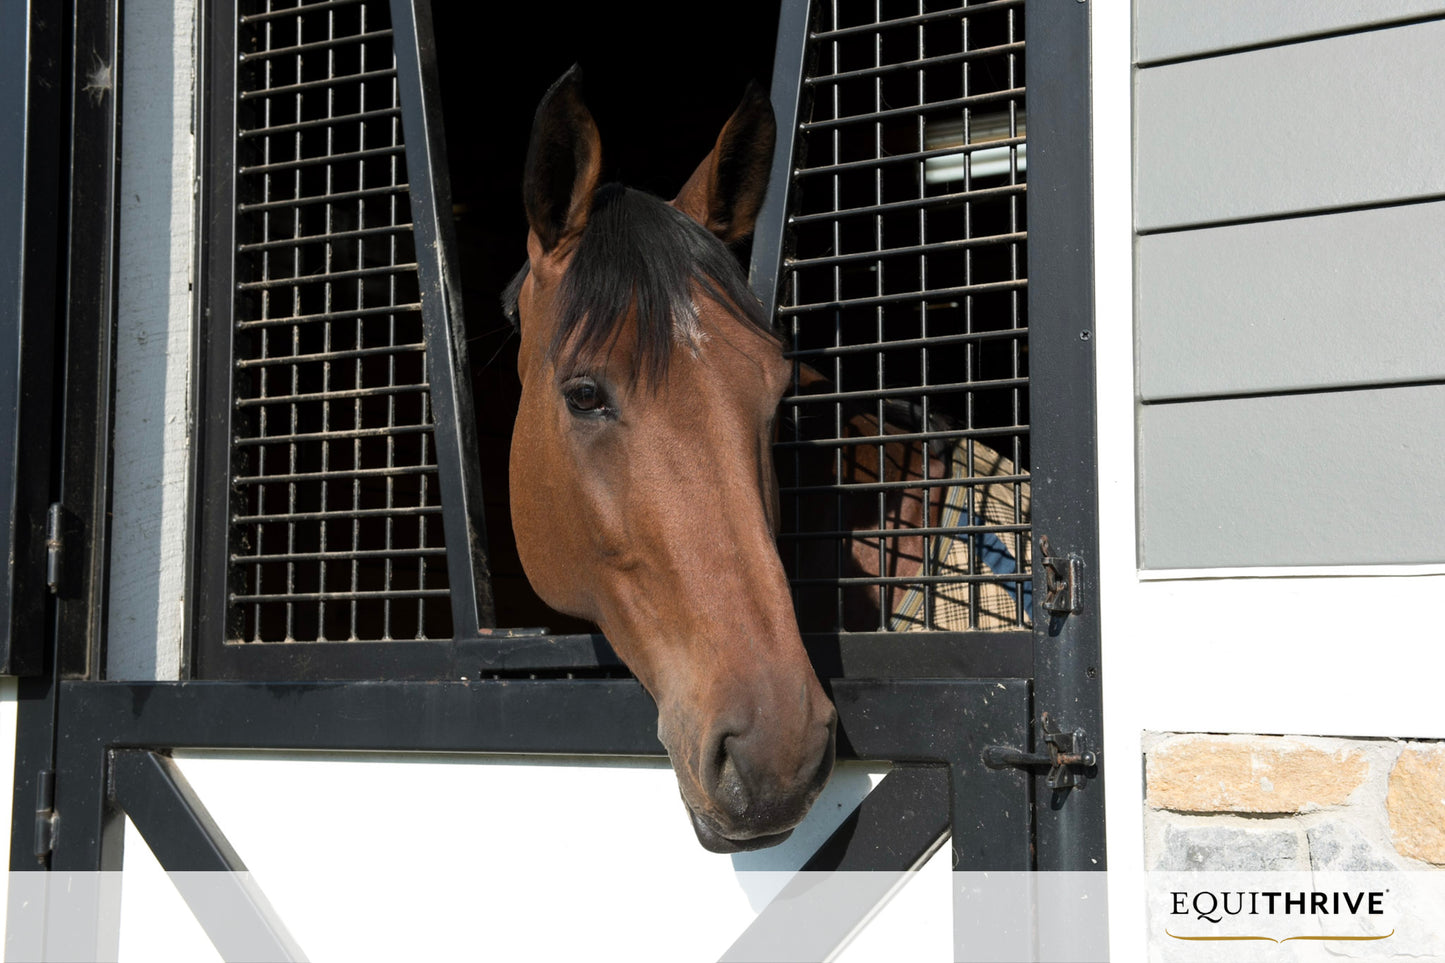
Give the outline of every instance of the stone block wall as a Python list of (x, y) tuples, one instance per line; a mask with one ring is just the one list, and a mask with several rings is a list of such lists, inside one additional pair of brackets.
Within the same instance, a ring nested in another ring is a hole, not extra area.
[(1171, 871), (1384, 870), (1445, 868), (1445, 741), (1425, 741), (1289, 736), (1147, 733), (1143, 744), (1146, 772), (1146, 869)]

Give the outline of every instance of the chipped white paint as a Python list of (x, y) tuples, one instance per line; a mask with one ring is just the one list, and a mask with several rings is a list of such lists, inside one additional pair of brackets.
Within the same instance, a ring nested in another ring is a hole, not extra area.
[[(114, 468), (107, 675), (120, 679), (177, 679), (180, 675), (186, 597), (183, 561), (187, 537), (190, 424), (189, 406), (193, 300), (195, 143), (193, 121), (195, 0), (135, 0), (126, 4), (123, 56), (125, 83), (121, 104), (123, 127), (120, 195)], [(107, 65), (91, 73), (108, 83), (111, 71)]]

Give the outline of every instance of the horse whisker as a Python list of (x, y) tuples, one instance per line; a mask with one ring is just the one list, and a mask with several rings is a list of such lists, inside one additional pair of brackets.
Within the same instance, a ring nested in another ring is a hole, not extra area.
[(510, 329), (510, 331), (501, 341), (498, 347), (488, 359), (481, 367), (482, 371), (490, 366), (497, 358), (512, 338), (516, 336), (518, 330), (513, 326), (509, 325), (504, 328), (495, 329), (487, 334), (495, 333), (496, 331)]

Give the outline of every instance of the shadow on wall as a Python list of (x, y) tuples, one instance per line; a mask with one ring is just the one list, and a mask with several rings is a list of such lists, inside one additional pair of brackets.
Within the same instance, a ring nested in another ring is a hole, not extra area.
[[(194, 258), (194, 202), (195, 154), (191, 95), (194, 64), (177, 62), (176, 52), (191, 49), (195, 12), (194, 0), (137, 0), (126, 5), (123, 57), (127, 66), (121, 109), (123, 127), (119, 213), (115, 423), (111, 542), (111, 566), (107, 678), (118, 679), (179, 679), (186, 610), (186, 572), (169, 561), (186, 554), (189, 426), (183, 416), (166, 414), (188, 410), (193, 298), (188, 284)], [(90, 96), (105, 96), (115, 68), (96, 59)], [(132, 154), (172, 159), (170, 165), (126, 162)], [(136, 559), (153, 560), (153, 565), (134, 565)]]

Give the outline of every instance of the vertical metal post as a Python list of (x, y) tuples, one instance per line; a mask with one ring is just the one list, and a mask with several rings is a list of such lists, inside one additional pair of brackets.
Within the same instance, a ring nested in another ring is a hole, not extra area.
[[(1026, 0), (1027, 85), (1029, 92), (1029, 304), (1032, 383), (1034, 559), (1043, 560), (1042, 538), (1074, 574), (1070, 611), (1035, 611), (1034, 746), (1043, 748), (1041, 713), (1051, 713), (1053, 726), (1084, 731), (1091, 747), (1103, 745), (1097, 515), (1090, 119), (1089, 4), (1075, 0)], [(1048, 958), (1061, 958), (1082, 946), (1107, 946), (1106, 854), (1103, 774), (1109, 761), (1104, 759), (1080, 788), (1050, 790), (1041, 770), (1034, 774), (1036, 865), (1051, 890), (1038, 890), (1037, 950)], [(1036, 563), (1034, 600), (1044, 599), (1049, 567)]]
[[(1084, 728), (1091, 746), (1102, 746), (1099, 622), (1094, 384), (1088, 30), (1088, 6), (1075, 0), (1029, 0), (1026, 6), (1029, 107), (1029, 309), (1031, 334), (1034, 535), (1048, 538), (1054, 554), (1082, 556), (1077, 568), (1082, 612), (1065, 614), (1035, 613), (1035, 727), (1038, 713), (1047, 710), (1064, 729)], [(1039, 870), (1104, 870), (1105, 864), (1102, 771), (1082, 788), (1056, 793), (1036, 779)], [(1035, 600), (1045, 596), (1047, 571), (1041, 563), (1035, 567)], [(1043, 559), (1042, 547), (1036, 543), (1033, 558)], [(1035, 746), (1042, 747), (1042, 734), (1035, 729)]]
[(391, 0), (392, 17), (423, 318), (426, 330), (428, 379), (435, 421), (436, 455), (442, 492), (455, 638), (476, 637), (479, 628), (495, 628), (495, 610), (485, 546), (485, 525), (477, 454), (478, 448), (455, 252), (456, 246), (451, 219), (451, 191), (445, 155), (430, 3), (426, 0)]
[(63, 58), (61, 40), (66, 14), (59, 0), (8, 0), (0, 5), (0, 458), (0, 537), (6, 544), (0, 579), (0, 672), (11, 675), (34, 674), (42, 670), (47, 593), (45, 573), (45, 519), (51, 497), (51, 440), (57, 283), (58, 225), (62, 222)]
[(43, 960), (109, 960), (118, 957), (120, 924), (121, 874), (124, 857), (124, 817), (110, 802), (107, 791), (108, 771), (103, 750), (97, 745), (67, 753), (56, 765), (56, 811), (65, 813), (65, 831), (57, 835), (49, 876), (50, 894), (46, 901)]
[(751, 258), (750, 284), (763, 305), (765, 316), (773, 317), (776, 309), (786, 227), (788, 199), (797, 140), (811, 4), (809, 0), (782, 0), (770, 96), (777, 128), (774, 162), (770, 173), (767, 193), (756, 223)]

